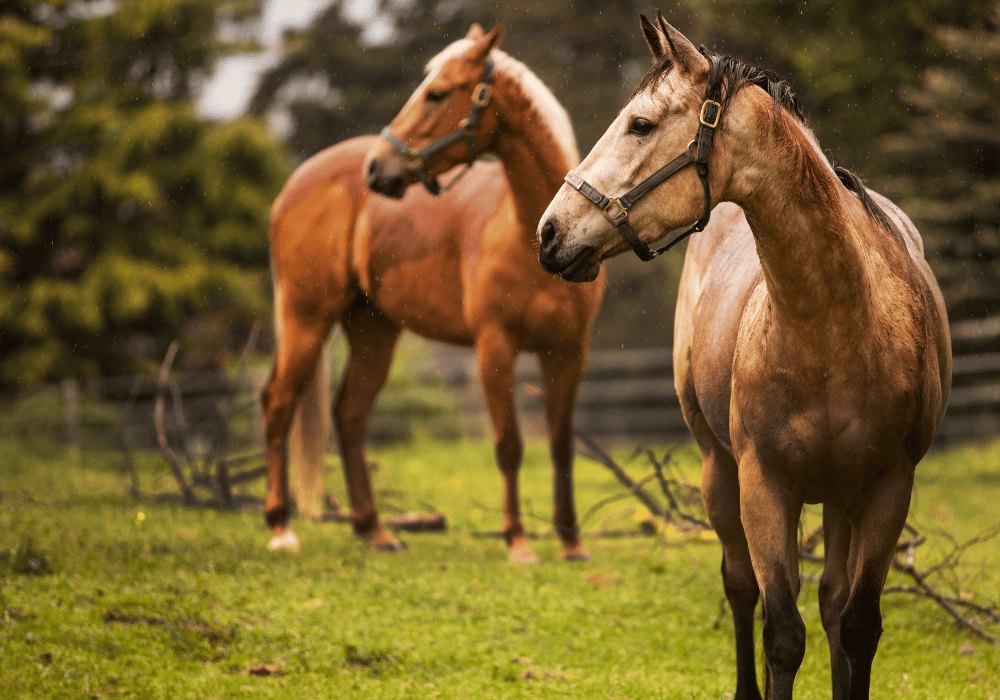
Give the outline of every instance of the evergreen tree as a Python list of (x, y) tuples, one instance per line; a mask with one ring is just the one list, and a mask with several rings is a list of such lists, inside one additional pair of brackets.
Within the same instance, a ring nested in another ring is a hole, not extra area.
[(193, 90), (225, 47), (216, 37), (221, 19), (237, 22), (259, 10), (256, 0), (224, 3), (201, 0), (122, 0), (116, 3), (51, 0), (7, 0), (0, 20), (0, 195), (0, 389), (22, 388), (61, 377), (120, 374), (136, 368), (131, 360), (157, 356), (195, 315), (224, 314), (233, 321), (267, 312), (267, 211), (289, 168), (283, 154), (259, 122), (247, 118), (226, 124), (205, 123), (193, 112)]
[(902, 87), (915, 81), (922, 71), (942, 59), (943, 50), (927, 28), (939, 22), (966, 22), (977, 12), (976, 3), (956, 3), (951, 0), (913, 0), (903, 3), (873, 3), (868, 0), (824, 0), (806, 3), (789, 0), (709, 0), (702, 16), (717, 34), (714, 50), (732, 54), (776, 71), (788, 80), (800, 98), (800, 103), (823, 148), (843, 165), (870, 179), (882, 173), (888, 166), (877, 139), (888, 131), (900, 128), (906, 111), (898, 96)]
[(930, 31), (946, 52), (941, 62), (924, 70), (916, 84), (901, 93), (909, 112), (902, 129), (885, 137), (882, 145), (894, 162), (884, 188), (892, 191), (920, 229), (927, 249), (927, 256), (943, 288), (951, 319), (1000, 315), (1000, 135), (996, 116), (1000, 110), (1000, 2), (994, 0), (978, 19), (966, 26), (937, 25)]

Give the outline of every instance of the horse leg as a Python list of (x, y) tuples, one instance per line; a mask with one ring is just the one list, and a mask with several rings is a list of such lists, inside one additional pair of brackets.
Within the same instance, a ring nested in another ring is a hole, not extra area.
[(370, 540), (372, 547), (386, 551), (395, 551), (402, 548), (401, 543), (383, 528), (375, 507), (365, 449), (365, 443), (369, 418), (375, 399), (387, 379), (400, 329), (378, 309), (362, 297), (344, 315), (342, 322), (349, 347), (348, 361), (334, 405), (334, 416), (355, 533)]
[(726, 597), (730, 605), (734, 625), (737, 673), (735, 700), (760, 700), (761, 696), (756, 674), (754, 630), (754, 615), (759, 596), (759, 591), (740, 514), (740, 491), (736, 463), (705, 426), (705, 431), (699, 431), (698, 442), (702, 455), (702, 496), (707, 515), (722, 545), (723, 555), (721, 570)]
[(823, 511), (823, 526), (825, 563), (819, 586), (819, 600), (822, 622), (827, 635), (830, 649), (832, 692), (832, 700), (847, 700), (849, 688), (849, 671), (847, 659), (841, 643), (841, 616), (850, 591), (850, 583), (847, 570), (852, 526), (845, 516), (826, 505)]
[(265, 520), (274, 534), (268, 546), (272, 549), (298, 550), (298, 541), (288, 526), (289, 508), (287, 457), (287, 442), (289, 429), (298, 400), (319, 359), (323, 343), (333, 324), (332, 318), (319, 315), (304, 317), (295, 313), (280, 303), (280, 296), (275, 312), (282, 315), (275, 360), (270, 377), (261, 397), (264, 415), (266, 449), (267, 485), (264, 508)]
[(882, 631), (880, 598), (898, 540), (906, 521), (912, 489), (913, 472), (911, 468), (892, 470), (881, 478), (868, 491), (876, 495), (852, 521), (849, 567), (851, 590), (840, 619), (840, 639), (848, 663), (850, 678), (850, 690), (847, 696), (852, 700), (868, 700), (872, 665)]
[(540, 353), (539, 358), (545, 384), (545, 398), (550, 452), (553, 464), (554, 511), (553, 520), (563, 548), (563, 558), (568, 561), (585, 561), (590, 559), (590, 553), (580, 540), (573, 493), (573, 457), (572, 434), (573, 412), (578, 388), (585, 364), (585, 352), (581, 347), (565, 352), (552, 351)]
[(512, 563), (537, 563), (538, 559), (528, 543), (520, 513), (518, 479), (523, 453), (523, 446), (516, 418), (514, 399), (514, 364), (516, 350), (509, 336), (500, 327), (488, 327), (476, 337), (476, 348), (479, 372), (485, 400), (492, 424), (496, 461), (504, 482), (503, 508), (504, 516), (502, 532), (508, 546), (508, 561)]
[(802, 504), (791, 496), (755, 457), (743, 457), (740, 463), (740, 509), (751, 558), (763, 601), (764, 616), (763, 633), (764, 654), (770, 681), (769, 697), (775, 700), (791, 700), (794, 679), (805, 653), (805, 627), (798, 610), (796, 601), (799, 590), (797, 528)]

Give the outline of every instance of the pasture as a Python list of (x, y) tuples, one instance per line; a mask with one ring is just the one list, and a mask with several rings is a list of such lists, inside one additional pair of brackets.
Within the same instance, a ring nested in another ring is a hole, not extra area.
[[(268, 532), (257, 509), (226, 511), (184, 508), (175, 500), (135, 499), (125, 494), (119, 454), (91, 452), (75, 454), (39, 445), (28, 446), (0, 437), (5, 460), (0, 468), (0, 698), (148, 698), (271, 697), (361, 698), (724, 698), (736, 688), (732, 621), (724, 606), (717, 542), (668, 533), (640, 534), (635, 500), (612, 501), (581, 522), (594, 559), (583, 563), (564, 563), (550, 525), (551, 469), (543, 443), (528, 444), (522, 476), (525, 522), (542, 563), (534, 566), (510, 566), (502, 541), (476, 534), (498, 530), (500, 482), (489, 443), (416, 440), (410, 445), (373, 450), (373, 483), (381, 503), (415, 511), (430, 503), (448, 516), (447, 533), (402, 534), (408, 550), (398, 554), (373, 553), (341, 523), (295, 521), (303, 549), (297, 556), (266, 551)], [(1000, 649), (961, 630), (931, 601), (908, 594), (884, 595), (885, 629), (873, 673), (872, 698), (983, 699), (1000, 697)], [(953, 546), (993, 527), (1000, 518), (1000, 442), (934, 452), (920, 465), (910, 520), (929, 540), (916, 550), (918, 568), (927, 569)], [(817, 564), (806, 563), (800, 604), (808, 631), (807, 651), (796, 684), (797, 698), (829, 698), (829, 661), (817, 605)], [(994, 607), (1000, 597), (1000, 540), (967, 549), (959, 566), (937, 582), (943, 590), (976, 591)], [(577, 457), (577, 507), (579, 514), (624, 489), (607, 470), (589, 459)], [(177, 490), (160, 456), (149, 454), (140, 464), (143, 489), (153, 492)], [(677, 470), (697, 480), (694, 450), (682, 447), (676, 454)], [(330, 488), (343, 499), (340, 465), (331, 458)], [(638, 457), (626, 465), (636, 478), (645, 472)], [(910, 583), (892, 572), (888, 586)], [(262, 497), (260, 481), (249, 489)]]

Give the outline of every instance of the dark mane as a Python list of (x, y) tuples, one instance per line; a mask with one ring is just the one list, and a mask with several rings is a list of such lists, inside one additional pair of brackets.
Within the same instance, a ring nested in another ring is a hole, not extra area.
[(722, 96), (721, 102), (723, 114), (734, 95), (747, 85), (754, 85), (764, 90), (773, 100), (776, 109), (785, 108), (801, 122), (805, 122), (795, 94), (787, 83), (771, 70), (761, 68), (729, 56), (713, 54), (701, 47), (700, 51), (710, 63), (709, 90), (718, 89)]
[[(774, 102), (775, 108), (784, 107), (800, 121), (804, 121), (796, 96), (789, 85), (772, 71), (754, 66), (732, 57), (713, 54), (701, 47), (700, 51), (710, 63), (709, 92), (719, 88), (722, 97), (721, 102), (723, 114), (734, 95), (748, 85), (755, 85), (766, 91)], [(673, 66), (673, 62), (669, 56), (665, 56), (653, 63), (635, 90), (630, 100), (648, 88), (654, 87), (663, 80)]]

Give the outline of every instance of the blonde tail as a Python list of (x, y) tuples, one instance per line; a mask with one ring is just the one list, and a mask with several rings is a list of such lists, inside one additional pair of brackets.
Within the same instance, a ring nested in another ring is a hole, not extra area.
[(300, 515), (304, 517), (317, 517), (322, 514), (324, 507), (323, 499), (325, 490), (325, 452), (329, 439), (331, 424), (330, 416), (329, 353), (325, 346), (303, 391), (295, 411), (289, 434), (290, 487)]

